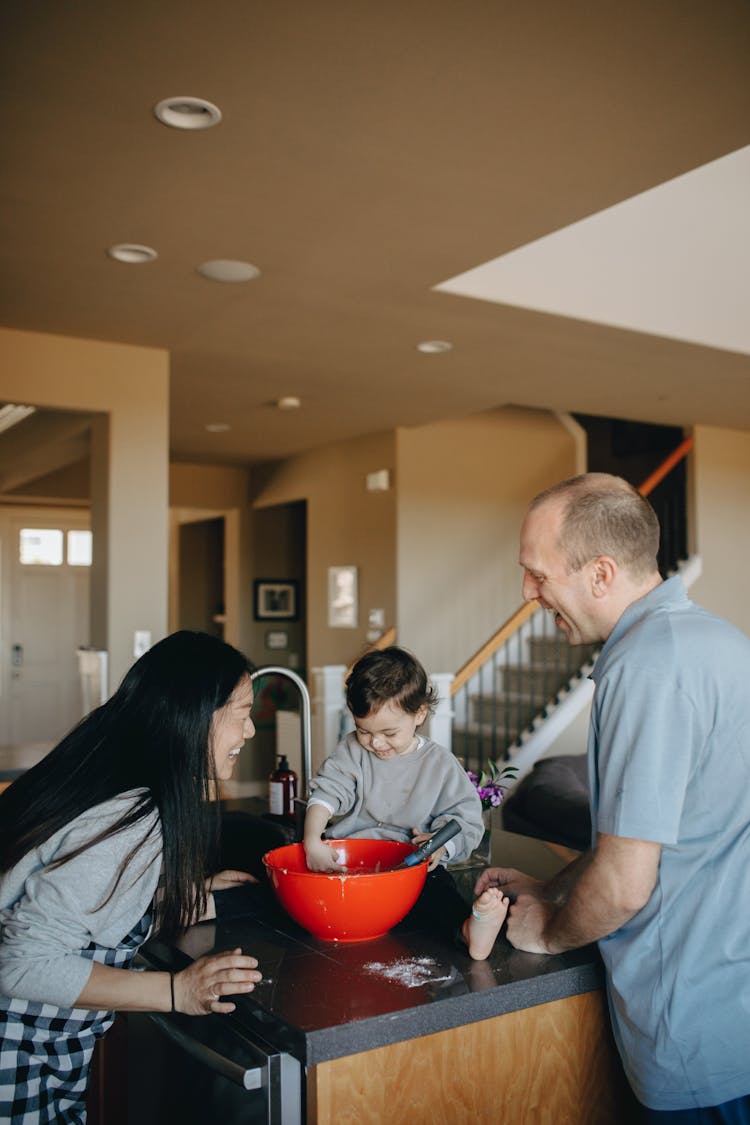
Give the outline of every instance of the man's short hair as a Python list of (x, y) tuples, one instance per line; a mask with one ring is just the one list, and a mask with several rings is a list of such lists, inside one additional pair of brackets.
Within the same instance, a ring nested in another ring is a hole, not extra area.
[(566, 479), (538, 494), (531, 503), (529, 512), (550, 501), (559, 499), (563, 505), (559, 545), (565, 557), (568, 572), (575, 572), (592, 559), (602, 555), (610, 556), (637, 581), (658, 570), (657, 557), (660, 533), (658, 519), (650, 503), (629, 482), (615, 475), (603, 473), (588, 473)]

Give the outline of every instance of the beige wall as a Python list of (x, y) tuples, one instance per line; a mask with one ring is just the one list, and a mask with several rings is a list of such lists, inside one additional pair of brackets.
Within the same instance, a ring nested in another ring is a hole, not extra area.
[[(326, 447), (277, 464), (259, 475), (254, 507), (266, 508), (299, 500), (307, 500), (307, 668), (328, 664), (349, 664), (366, 646), (368, 608), (384, 608), (387, 626), (395, 620), (395, 526), (396, 522), (395, 441), (394, 434), (378, 434)], [(359, 569), (359, 625), (355, 628), (329, 628), (327, 621), (327, 584), (328, 566), (353, 565)], [(388, 492), (367, 492), (366, 475), (384, 469), (390, 470), (392, 487)]]
[(750, 555), (750, 432), (699, 426), (694, 429), (694, 449), (691, 468), (694, 548), (702, 559), (702, 575), (691, 588), (690, 595), (693, 600), (728, 620), (750, 635), (750, 603), (746, 595), (748, 559)]
[[(400, 643), (412, 648), (431, 671), (454, 671), (520, 603), (520, 583), (517, 560), (519, 527), (526, 504), (538, 490), (576, 471), (577, 440), (559, 419), (545, 412), (507, 408), (458, 420), (408, 429), (340, 444), (283, 462), (259, 475), (254, 505), (261, 508), (305, 498), (308, 503), (307, 583), (308, 667), (351, 662), (366, 646), (367, 613), (370, 608), (384, 608), (387, 625), (396, 624)], [(354, 565), (359, 568), (360, 620), (356, 630), (332, 629), (327, 626), (327, 568), (334, 565)], [(365, 477), (381, 468), (390, 470), (392, 487), (387, 493), (366, 492)]]
[(165, 635), (167, 627), (167, 551), (168, 395), (169, 363), (166, 351), (4, 329), (0, 329), (0, 394), (9, 400), (52, 408), (97, 411), (109, 419), (105, 441), (92, 440), (92, 527), (96, 549), (103, 534), (108, 542), (105, 565), (92, 570), (91, 642), (110, 652), (110, 688), (116, 685), (133, 660), (133, 631), (150, 630), (154, 641)]
[(554, 414), (508, 407), (461, 419), (398, 432), (398, 528), (397, 571), (399, 639), (433, 672), (454, 672), (521, 603), (517, 537), (527, 502), (541, 489), (576, 472), (577, 438)]
[(247, 469), (233, 467), (177, 462), (172, 462), (169, 468), (169, 502), (171, 507), (204, 509), (247, 508), (249, 500), (249, 473)]

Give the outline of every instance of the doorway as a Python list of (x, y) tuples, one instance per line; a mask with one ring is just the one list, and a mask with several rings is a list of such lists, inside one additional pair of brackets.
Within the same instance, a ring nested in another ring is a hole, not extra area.
[(170, 513), (169, 588), (169, 633), (186, 628), (207, 632), (241, 648), (240, 627), (240, 513), (238, 509), (208, 509), (171, 507)]
[(56, 743), (83, 716), (82, 695), (77, 649), (89, 643), (89, 597), (91, 558), (90, 516), (85, 510), (39, 509), (0, 510), (0, 563), (2, 567), (0, 690), (0, 742), (7, 746)]
[[(681, 427), (646, 423), (584, 415), (573, 415), (588, 434), (588, 471), (612, 473), (623, 477), (636, 487), (640, 486), (681, 443), (685, 435)], [(658, 555), (659, 570), (664, 578), (673, 573), (689, 555), (687, 461), (683, 458), (647, 497), (658, 517), (661, 531)]]
[(220, 638), (224, 638), (224, 625), (226, 620), (224, 583), (225, 563), (225, 519), (221, 516), (181, 524), (179, 528), (179, 555), (178, 620), (179, 628), (205, 632)]

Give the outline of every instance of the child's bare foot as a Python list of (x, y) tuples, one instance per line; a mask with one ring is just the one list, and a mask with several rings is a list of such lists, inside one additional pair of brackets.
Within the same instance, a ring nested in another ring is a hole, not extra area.
[(509, 907), (509, 900), (498, 888), (490, 887), (477, 897), (473, 905), (471, 914), (462, 925), (462, 933), (471, 957), (476, 960), (483, 960), (487, 958), (493, 947), (495, 940), (504, 921)]

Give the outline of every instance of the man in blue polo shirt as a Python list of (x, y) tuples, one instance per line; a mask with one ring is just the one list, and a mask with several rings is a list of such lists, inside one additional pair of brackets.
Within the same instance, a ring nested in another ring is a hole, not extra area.
[(623, 479), (605, 474), (585, 474), (555, 486), (534, 499), (522, 527), (520, 556), (524, 598), (538, 600), (572, 644), (605, 642), (592, 674), (595, 685), (588, 748), (593, 833), (591, 848), (546, 885), (510, 869), (491, 868), (480, 877), (476, 892), (495, 884), (515, 898), (508, 919), (507, 937), (517, 949), (552, 954), (597, 940), (604, 961), (613, 1029), (628, 1079), (644, 1109), (644, 1121), (689, 1125), (707, 1122), (750, 1123), (750, 641), (738, 630), (689, 601), (679, 576), (663, 581), (657, 569), (658, 522), (651, 506)]

